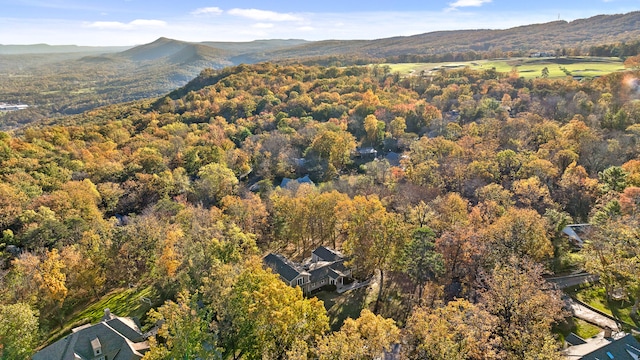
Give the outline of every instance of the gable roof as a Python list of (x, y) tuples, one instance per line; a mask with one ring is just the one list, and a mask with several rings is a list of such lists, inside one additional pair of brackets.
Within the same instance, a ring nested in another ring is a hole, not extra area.
[(332, 262), (337, 261), (343, 259), (343, 257), (340, 253), (336, 251), (323, 246), (320, 246), (311, 253), (315, 255), (322, 260)]
[(309, 177), (309, 175), (304, 175), (306, 176), (295, 179), (287, 178), (283, 178), (281, 182), (280, 187), (284, 188), (288, 186), (289, 184), (294, 182), (298, 184), (302, 184), (305, 183), (309, 184), (314, 185), (314, 183)]
[(574, 346), (577, 345), (582, 345), (587, 343), (584, 339), (575, 334), (576, 333), (571, 332), (568, 336), (565, 337), (565, 341), (569, 344)]
[(630, 333), (620, 339), (613, 341), (607, 345), (600, 348), (583, 356), (581, 359), (588, 360), (637, 360), (640, 356), (640, 344)]
[(579, 234), (584, 232), (590, 228), (591, 224), (571, 224), (566, 226), (562, 230), (563, 233), (568, 236), (571, 241), (576, 245), (582, 247), (584, 243)]
[[(97, 324), (83, 326), (73, 329), (70, 335), (44, 348), (33, 356), (32, 360), (75, 360), (94, 359), (94, 347), (98, 346), (103, 354), (107, 359), (120, 360), (137, 360), (142, 358), (149, 346), (144, 340), (139, 328), (131, 319), (118, 317), (110, 315)], [(119, 332), (117, 328), (124, 331)]]
[(277, 254), (270, 253), (263, 258), (263, 262), (268, 266), (273, 269), (273, 271), (281, 276), (281, 277), (290, 282), (300, 275), (303, 271), (299, 269), (292, 263), (281, 255)]

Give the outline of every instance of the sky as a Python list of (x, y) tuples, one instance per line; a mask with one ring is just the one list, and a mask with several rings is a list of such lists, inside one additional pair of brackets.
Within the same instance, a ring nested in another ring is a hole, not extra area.
[(568, 21), (603, 14), (617, 14), (640, 10), (640, 0), (430, 0), (413, 1), (403, 0), (318, 0), (314, 1), (190, 0), (101, 0), (0, 0), (0, 44), (30, 44), (45, 43), (53, 45), (127, 46), (149, 43), (162, 36), (185, 41), (249, 41), (259, 39), (296, 39), (315, 40), (338, 39), (371, 39), (419, 34), (434, 31), (468, 29), (504, 29), (516, 26), (560, 20)]

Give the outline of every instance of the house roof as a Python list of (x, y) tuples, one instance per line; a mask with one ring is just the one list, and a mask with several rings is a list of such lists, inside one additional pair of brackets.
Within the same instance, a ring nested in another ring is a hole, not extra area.
[(273, 271), (281, 276), (281, 277), (290, 282), (293, 280), (303, 272), (302, 270), (281, 255), (277, 254), (270, 253), (263, 258), (263, 262), (268, 266), (273, 269)]
[(399, 166), (400, 164), (401, 155), (395, 152), (391, 152), (391, 151), (386, 154), (385, 158), (389, 163), (392, 166)]
[(320, 262), (312, 263), (309, 268), (310, 278), (310, 282), (317, 282), (323, 279), (323, 278), (330, 277), (334, 279), (338, 279), (341, 275), (343, 277), (348, 276), (343, 273), (347, 270), (342, 261), (332, 262), (322, 261)]
[(576, 245), (581, 246), (585, 243), (583, 241), (580, 237), (577, 232), (582, 232), (591, 225), (589, 224), (571, 224), (562, 229), (562, 232), (568, 236), (570, 240), (574, 242)]
[(304, 175), (306, 176), (295, 179), (287, 178), (283, 178), (281, 182), (280, 187), (284, 188), (288, 186), (290, 183), (295, 182), (299, 184), (307, 183), (308, 184), (314, 185), (313, 181), (309, 178), (309, 175)]
[(94, 358), (94, 348), (100, 348), (101, 352), (107, 359), (120, 360), (137, 360), (142, 358), (144, 353), (150, 346), (145, 342), (138, 326), (130, 319), (110, 315), (98, 324), (77, 328), (68, 336), (44, 348), (33, 356), (32, 360), (82, 360)]
[(614, 360), (637, 360), (640, 356), (640, 343), (630, 334), (629, 334), (619, 339), (611, 342), (611, 343), (585, 355), (580, 359), (589, 360), (605, 360), (609, 359)]
[(585, 340), (572, 332), (567, 337), (566, 335), (565, 340), (568, 344), (573, 345), (582, 345), (587, 343)]
[(361, 148), (358, 148), (355, 150), (358, 155), (377, 155), (377, 150), (376, 150), (372, 147), (365, 147)]
[(343, 257), (340, 253), (335, 250), (322, 246), (320, 246), (311, 253), (315, 255), (322, 260), (331, 262), (336, 261), (343, 259)]

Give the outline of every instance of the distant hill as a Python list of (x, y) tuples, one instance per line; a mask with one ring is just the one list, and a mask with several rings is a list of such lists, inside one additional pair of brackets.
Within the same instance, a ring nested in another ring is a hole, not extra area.
[(504, 30), (466, 30), (433, 32), (411, 36), (387, 38), (367, 41), (339, 40), (318, 41), (284, 49), (268, 51), (262, 54), (256, 54), (251, 60), (255, 62), (269, 60), (288, 59), (334, 55), (345, 55), (350, 54), (381, 58), (409, 54), (422, 54), (426, 55), (470, 51), (481, 52), (496, 49), (508, 51), (554, 50), (567, 47), (586, 47), (625, 41), (637, 41), (640, 37), (640, 11), (625, 14), (611, 15), (601, 15), (569, 22), (560, 21), (522, 26)]
[(151, 43), (137, 46), (117, 54), (120, 57), (135, 61), (168, 60), (175, 63), (181, 63), (186, 61), (190, 58), (197, 60), (208, 60), (216, 58), (221, 60), (226, 54), (222, 51), (215, 48), (198, 44), (175, 40), (162, 37)]
[(249, 53), (282, 49), (310, 43), (309, 41), (298, 39), (288, 39), (284, 40), (276, 39), (270, 40), (258, 40), (247, 42), (203, 42), (200, 44), (224, 50), (234, 55)]
[[(188, 42), (162, 37), (150, 43), (132, 47), (103, 47), (32, 45), (0, 45), (0, 101), (31, 104), (30, 112), (7, 115), (1, 120), (13, 127), (28, 122), (38, 116), (45, 117), (78, 113), (103, 105), (162, 95), (186, 84), (206, 68), (218, 70), (231, 65), (249, 64), (267, 61), (285, 63), (298, 62), (308, 64), (366, 64), (376, 62), (397, 62), (431, 61), (435, 58), (452, 58), (454, 54), (473, 59), (501, 57), (510, 51), (516, 51), (522, 56), (528, 56), (530, 52), (566, 49), (578, 51), (581, 55), (614, 56), (634, 55), (640, 51), (640, 11), (625, 14), (596, 16), (570, 22), (560, 21), (522, 26), (504, 30), (475, 30), (443, 31), (373, 40), (329, 40), (312, 42), (298, 39), (262, 40), (235, 43), (227, 42)], [(595, 47), (609, 49), (600, 54), (594, 54)], [(213, 77), (218, 71), (211, 71)]]

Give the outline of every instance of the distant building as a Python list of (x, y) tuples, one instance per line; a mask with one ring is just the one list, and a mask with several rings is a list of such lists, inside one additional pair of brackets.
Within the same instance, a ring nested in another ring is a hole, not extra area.
[(116, 316), (110, 313), (109, 309), (105, 309), (105, 313), (100, 323), (94, 325), (88, 324), (73, 329), (71, 334), (60, 340), (44, 348), (33, 356), (32, 360), (140, 360), (149, 349), (149, 345), (137, 322), (130, 318)]
[(28, 108), (29, 107), (28, 105), (20, 104), (12, 104), (0, 103), (0, 111), (10, 111), (23, 110)]
[(296, 263), (289, 260), (281, 254), (276, 254), (270, 253), (263, 258), (263, 263), (275, 273), (279, 275), (284, 282), (293, 287), (298, 286), (302, 288), (303, 292), (308, 293), (327, 285), (334, 285), (339, 288), (343, 285), (345, 280), (351, 277), (351, 270), (345, 267), (344, 263), (345, 259), (341, 253), (335, 250), (322, 246), (313, 251), (311, 258), (302, 263)]
[(554, 57), (555, 55), (555, 51), (541, 51), (539, 52), (534, 52), (530, 53), (530, 57), (534, 58), (549, 57)]
[(292, 184), (296, 183), (297, 184), (301, 184), (305, 183), (307, 184), (314, 185), (314, 183), (309, 177), (309, 175), (304, 175), (306, 176), (295, 179), (287, 178), (283, 178), (281, 182), (280, 187), (285, 188)]
[(355, 151), (355, 156), (360, 158), (364, 158), (373, 159), (377, 157), (377, 150), (376, 150), (372, 147), (365, 147), (363, 148), (357, 148)]
[(591, 224), (571, 224), (566, 226), (566, 227), (562, 229), (562, 233), (568, 237), (570, 243), (576, 246), (581, 248), (584, 244), (584, 239), (583, 241), (582, 236), (586, 235), (591, 228)]

